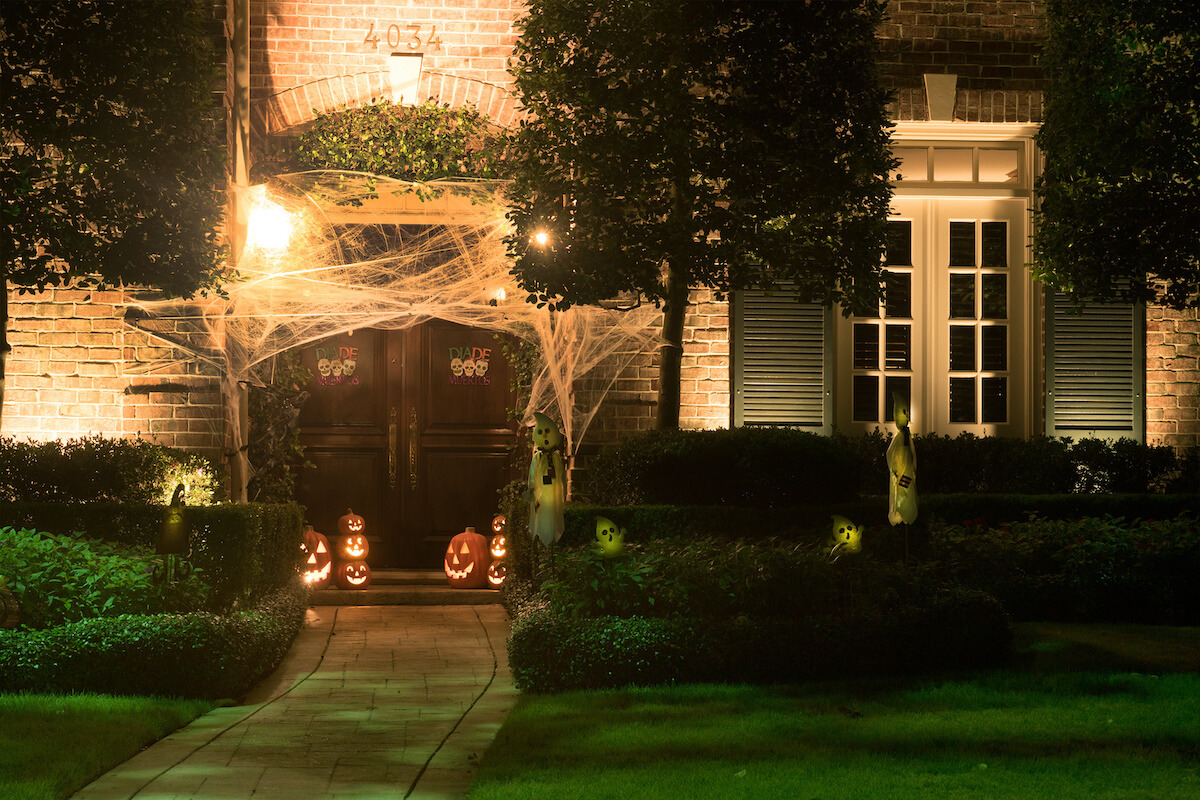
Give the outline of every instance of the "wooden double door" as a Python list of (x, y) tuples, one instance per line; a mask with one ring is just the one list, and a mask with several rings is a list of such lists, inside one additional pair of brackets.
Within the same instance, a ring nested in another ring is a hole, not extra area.
[(362, 329), (301, 347), (302, 362), (314, 375), (300, 418), (301, 438), (310, 467), (301, 470), (296, 499), (307, 507), (309, 524), (332, 538), (337, 532), (337, 519), (350, 508), (364, 518), (371, 546), (370, 562), (374, 567), (439, 568), (449, 538), (469, 526), (485, 534), (498, 507), (497, 491), (512, 478), (511, 455), (515, 429), (508, 416), (512, 404), (511, 369), (496, 333), (433, 320), (405, 331)]

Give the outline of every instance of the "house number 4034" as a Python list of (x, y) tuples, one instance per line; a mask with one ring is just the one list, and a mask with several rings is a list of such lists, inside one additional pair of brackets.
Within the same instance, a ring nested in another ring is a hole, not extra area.
[[(432, 27), (428, 39), (422, 39), (422, 26), (418, 24), (409, 24), (402, 27), (394, 22), (386, 30), (386, 40), (388, 47), (394, 50), (404, 43), (410, 51), (415, 51), (421, 48), (423, 44), (432, 51), (440, 51), (442, 42), (436, 31), (436, 27)], [(369, 29), (364, 38), (364, 43), (372, 45), (377, 47), (384, 38), (376, 29), (375, 23), (371, 22)]]

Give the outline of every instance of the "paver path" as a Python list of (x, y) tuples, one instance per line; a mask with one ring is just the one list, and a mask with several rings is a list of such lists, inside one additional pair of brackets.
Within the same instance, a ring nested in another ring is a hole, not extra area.
[(197, 800), (320, 800), (324, 798), (405, 798), (439, 800), (464, 797), (478, 761), (516, 700), (504, 650), (509, 624), (501, 606), (421, 606), (315, 607), (281, 668), (253, 692), (245, 705), (217, 709), (164, 739), (77, 793), (74, 800), (174, 800), (181, 797)]

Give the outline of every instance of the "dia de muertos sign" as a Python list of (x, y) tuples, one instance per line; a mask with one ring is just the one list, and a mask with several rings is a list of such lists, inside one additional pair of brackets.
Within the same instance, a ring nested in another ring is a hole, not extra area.
[(490, 367), (491, 349), (472, 346), (448, 348), (450, 357), (449, 367), (450, 371), (448, 382), (455, 385), (466, 385), (487, 386), (492, 382), (487, 375)]

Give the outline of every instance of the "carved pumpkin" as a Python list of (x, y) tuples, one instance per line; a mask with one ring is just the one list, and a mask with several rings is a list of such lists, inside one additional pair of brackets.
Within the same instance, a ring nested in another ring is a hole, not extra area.
[(342, 535), (347, 536), (357, 534), (361, 534), (365, 532), (365, 522), (362, 517), (354, 514), (352, 509), (348, 508), (347, 513), (338, 519), (338, 530)]
[(301, 550), (303, 563), (301, 569), (305, 582), (314, 589), (323, 589), (330, 583), (332, 568), (332, 555), (327, 538), (314, 530), (311, 526), (307, 526), (301, 544)]
[(492, 522), (492, 530), (494, 534), (506, 533), (506, 517), (503, 515), (497, 515)]
[(483, 588), (486, 584), (486, 573), (489, 561), (488, 543), (484, 536), (475, 532), (474, 527), (468, 527), (465, 531), (456, 535), (450, 540), (444, 561), (444, 570), (450, 585), (457, 588)]
[(334, 578), (336, 585), (343, 589), (365, 589), (371, 584), (371, 571), (369, 566), (365, 561), (355, 560), (340, 563), (334, 571)]
[(498, 534), (492, 537), (490, 545), (490, 554), (494, 560), (503, 560), (506, 555), (506, 536), (503, 534)]
[(496, 561), (489, 565), (487, 572), (487, 583), (491, 588), (498, 589), (502, 586), (507, 575), (507, 566), (505, 562), (501, 561)]
[(339, 559), (346, 560), (361, 560), (366, 558), (369, 553), (369, 543), (367, 537), (361, 533), (344, 536), (339, 540), (338, 551)]

